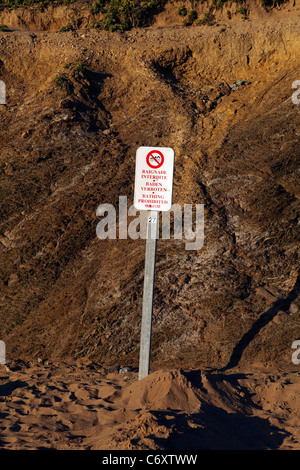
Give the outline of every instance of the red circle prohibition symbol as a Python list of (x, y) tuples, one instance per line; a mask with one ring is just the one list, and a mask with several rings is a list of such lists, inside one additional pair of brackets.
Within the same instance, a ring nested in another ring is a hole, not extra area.
[(159, 168), (163, 165), (164, 161), (164, 156), (162, 152), (158, 150), (152, 150), (147, 154), (146, 159), (146, 161), (149, 167), (154, 169), (158, 169)]

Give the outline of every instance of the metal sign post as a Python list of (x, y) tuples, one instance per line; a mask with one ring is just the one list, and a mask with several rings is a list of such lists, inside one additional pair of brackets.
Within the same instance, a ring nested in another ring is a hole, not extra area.
[(136, 164), (134, 205), (137, 210), (147, 210), (148, 214), (147, 223), (147, 231), (145, 264), (142, 317), (140, 347), (139, 370), (139, 380), (149, 375), (152, 323), (153, 299), (156, 247), (158, 235), (159, 219), (158, 221), (159, 211), (166, 211), (170, 210), (172, 203), (173, 170), (174, 166), (174, 151), (170, 148), (163, 148), (141, 147), (137, 150)]
[(158, 231), (158, 211), (148, 211), (147, 226), (147, 235), (146, 244), (145, 263), (144, 284), (143, 297), (142, 318), (140, 348), (139, 371), (139, 379), (143, 378), (149, 374), (150, 362), (151, 337), (152, 323), (153, 299), (156, 250), (156, 243)]

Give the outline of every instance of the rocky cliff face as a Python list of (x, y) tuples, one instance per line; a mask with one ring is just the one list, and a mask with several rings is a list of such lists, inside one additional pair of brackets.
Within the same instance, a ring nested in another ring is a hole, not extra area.
[(1, 79), (7, 84), (7, 105), (0, 107), (1, 125), (1, 339), (7, 343), (7, 354), (13, 357), (88, 357), (106, 364), (138, 364), (145, 240), (99, 240), (96, 236), (96, 208), (107, 202), (118, 208), (119, 196), (128, 196), (128, 206), (132, 205), (136, 149), (142, 145), (174, 147), (175, 165), (173, 202), (180, 204), (205, 204), (205, 241), (202, 250), (186, 250), (185, 240), (158, 240), (152, 342), (152, 364), (181, 364), (186, 366), (229, 367), (238, 363), (280, 363), (287, 367), (291, 365), (292, 342), (300, 337), (298, 260), (299, 242), (299, 105), (292, 103), (292, 83), (300, 78), (298, 12), (294, 10), (265, 20), (238, 21), (214, 27), (149, 27), (120, 34), (82, 30), (63, 33), (14, 31), (0, 34)]

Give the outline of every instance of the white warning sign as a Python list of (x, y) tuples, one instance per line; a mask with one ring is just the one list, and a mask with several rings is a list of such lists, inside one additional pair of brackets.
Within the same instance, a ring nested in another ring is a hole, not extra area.
[(170, 210), (172, 203), (173, 176), (174, 168), (174, 149), (166, 147), (138, 147), (136, 155), (136, 169), (135, 178), (134, 207), (138, 210), (149, 210), (166, 211)]

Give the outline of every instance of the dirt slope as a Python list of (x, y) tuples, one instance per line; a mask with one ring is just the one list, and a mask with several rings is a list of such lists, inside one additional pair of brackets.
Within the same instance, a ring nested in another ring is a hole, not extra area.
[[(237, 364), (278, 363), (291, 368), (291, 343), (299, 338), (298, 211), (299, 107), (292, 102), (292, 83), (300, 78), (299, 57), (299, 2), (269, 16), (256, 16), (246, 21), (239, 19), (212, 27), (159, 26), (160, 16), (156, 25), (123, 33), (110, 33), (84, 29), (62, 33), (30, 27), (31, 31), (13, 30), (0, 35), (1, 78), (7, 85), (7, 105), (0, 107), (1, 129), (1, 323), (0, 338), (6, 342), (8, 358), (76, 358), (85, 356), (104, 364), (137, 364), (138, 358), (145, 244), (143, 240), (99, 240), (96, 236), (96, 210), (99, 204), (111, 203), (118, 207), (119, 195), (126, 195), (131, 206), (133, 198), (135, 152), (139, 145), (170, 146), (176, 151), (173, 203), (205, 204), (205, 245), (199, 252), (186, 250), (184, 240), (159, 240), (154, 305), (152, 364), (194, 367), (231, 367)], [(243, 79), (243, 84), (233, 89), (229, 86)]]

